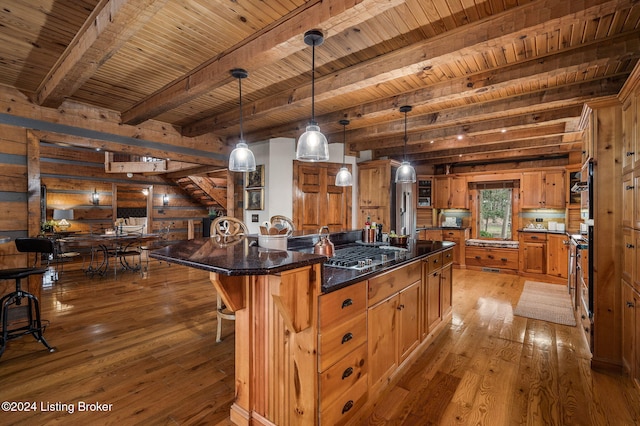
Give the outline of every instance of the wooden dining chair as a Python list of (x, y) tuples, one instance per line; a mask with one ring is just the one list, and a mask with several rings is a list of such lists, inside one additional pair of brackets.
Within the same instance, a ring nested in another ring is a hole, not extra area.
[[(222, 216), (215, 219), (212, 223), (210, 229), (210, 234), (212, 238), (220, 239), (221, 238), (248, 235), (248, 228), (244, 222), (234, 217), (228, 216)], [(222, 319), (226, 320), (235, 321), (235, 313), (229, 310), (223, 302), (218, 292), (217, 297), (217, 329), (216, 342), (221, 342), (222, 324)]]
[(270, 218), (270, 223), (271, 227), (274, 227), (278, 229), (282, 229), (287, 228), (287, 235), (291, 235), (295, 230), (295, 226), (292, 220), (286, 216), (280, 215), (275, 215)]

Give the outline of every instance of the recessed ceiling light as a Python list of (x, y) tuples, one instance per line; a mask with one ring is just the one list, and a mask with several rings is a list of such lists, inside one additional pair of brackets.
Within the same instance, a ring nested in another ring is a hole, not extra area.
[(463, 135), (458, 135), (457, 138), (458, 140), (462, 140), (463, 139)]
[(434, 142), (434, 140), (431, 140), (430, 143), (433, 144)]
[(507, 130), (503, 128), (502, 130), (501, 128), (501, 133), (506, 133), (507, 131)]

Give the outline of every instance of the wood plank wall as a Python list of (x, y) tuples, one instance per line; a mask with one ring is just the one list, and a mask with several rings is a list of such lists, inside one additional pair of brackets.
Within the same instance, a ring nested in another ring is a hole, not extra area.
[[(106, 173), (104, 169), (104, 153), (89, 149), (68, 147), (64, 148), (41, 141), (41, 173), (42, 183), (47, 189), (47, 219), (52, 219), (53, 209), (74, 209), (74, 215), (71, 230), (86, 232), (112, 228), (114, 223), (114, 185), (123, 197), (117, 196), (119, 207), (146, 207), (145, 197), (141, 192), (143, 188), (153, 188), (149, 195), (153, 197), (152, 204), (152, 212), (147, 212), (151, 219), (148, 225), (148, 232), (156, 232), (170, 225), (169, 239), (174, 240), (187, 239), (188, 221), (193, 220), (196, 224), (196, 236), (201, 235), (201, 221), (208, 213), (207, 209), (194, 201), (175, 184), (164, 179), (160, 176), (147, 176), (136, 174), (131, 178), (127, 178), (125, 174)], [(91, 198), (95, 189), (99, 194), (99, 205), (92, 205)], [(163, 205), (164, 194), (168, 196), (168, 205)]]
[[(113, 199), (112, 194), (114, 185), (128, 185), (153, 186), (153, 219), (149, 227), (149, 231), (157, 231), (171, 225), (170, 240), (187, 239), (188, 221), (193, 220), (195, 224), (195, 237), (202, 235), (201, 221), (209, 211), (194, 201), (176, 185), (158, 176), (148, 176), (136, 175), (131, 179), (119, 174), (107, 174), (104, 170), (104, 153), (89, 149), (59, 146), (40, 141), (40, 169), (37, 173), (47, 189), (46, 219), (51, 219), (54, 208), (71, 208), (75, 211), (71, 230), (88, 231), (92, 228), (113, 227)], [(29, 231), (28, 195), (27, 137), (29, 129), (7, 125), (0, 125), (0, 235), (9, 236), (13, 239), (37, 234), (37, 231)], [(4, 268), (26, 265), (27, 256), (16, 252), (14, 243), (0, 244), (0, 265)], [(94, 206), (91, 201), (91, 195), (95, 189), (100, 193), (100, 205)], [(169, 205), (163, 206), (163, 197), (166, 193), (169, 199)], [(35, 224), (41, 221), (38, 217)], [(0, 288), (1, 294), (4, 281)]]

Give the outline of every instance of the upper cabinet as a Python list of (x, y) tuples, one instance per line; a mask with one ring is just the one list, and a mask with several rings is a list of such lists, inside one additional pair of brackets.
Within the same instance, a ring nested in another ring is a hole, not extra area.
[(632, 96), (623, 104), (622, 111), (622, 145), (623, 143), (622, 157), (623, 173), (627, 173), (640, 166), (640, 128), (638, 125), (638, 118), (640, 114), (640, 102), (636, 96)]
[(564, 209), (566, 205), (565, 182), (565, 170), (551, 170), (549, 171), (542, 171), (524, 172), (522, 175), (522, 194), (521, 207), (526, 209), (529, 208), (553, 208)]
[(433, 208), (433, 178), (425, 176), (418, 176), (418, 191), (417, 208)]
[(458, 209), (469, 209), (469, 204), (467, 186), (467, 179), (463, 176), (437, 176), (435, 179), (435, 200), (434, 207), (441, 209), (457, 208)]
[(393, 229), (396, 225), (391, 223), (391, 213), (390, 215), (391, 201), (392, 167), (398, 167), (400, 164), (392, 160), (375, 160), (366, 162), (360, 163), (358, 169), (358, 204), (359, 208), (358, 227), (363, 227), (368, 216), (372, 221), (383, 225), (386, 230)]

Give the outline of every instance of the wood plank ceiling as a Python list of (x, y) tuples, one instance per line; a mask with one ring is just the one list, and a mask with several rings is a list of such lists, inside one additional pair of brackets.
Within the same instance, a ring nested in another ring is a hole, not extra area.
[(311, 48), (303, 43), (303, 32), (316, 27), (325, 33), (325, 43), (316, 48), (315, 115), (330, 142), (342, 142), (341, 118), (351, 119), (346, 136), (351, 155), (371, 149), (373, 157), (403, 158), (404, 118), (397, 108), (406, 104), (414, 106), (408, 116), (406, 156), (416, 164), (472, 164), (566, 156), (570, 150), (579, 150), (577, 124), (585, 101), (616, 95), (640, 57), (640, 2), (636, 0), (308, 0), (41, 0), (2, 0), (0, 15), (0, 84), (17, 88), (41, 106), (58, 108), (67, 100), (118, 112), (124, 124), (138, 124), (151, 119), (167, 123), (189, 137), (212, 132), (233, 147), (239, 135), (238, 85), (228, 72), (237, 66), (249, 70), (249, 78), (243, 81), (244, 133), (249, 144), (275, 137), (297, 137), (303, 132), (311, 113)]

